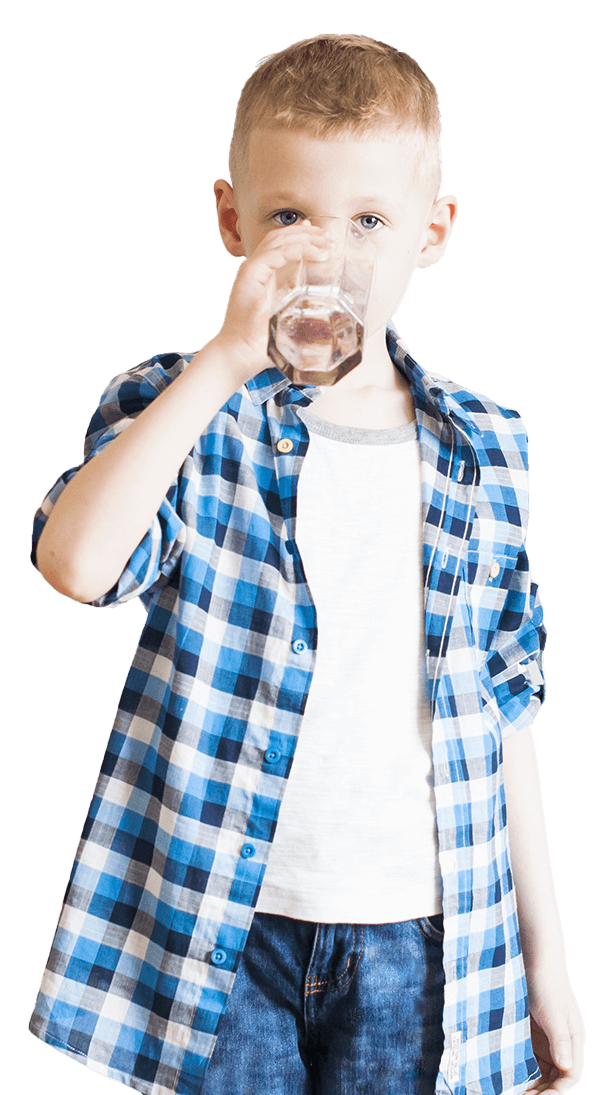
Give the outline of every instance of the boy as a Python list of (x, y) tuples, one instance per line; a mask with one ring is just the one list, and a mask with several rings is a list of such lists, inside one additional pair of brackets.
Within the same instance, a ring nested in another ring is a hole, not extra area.
[[(31, 1026), (32, 1032), (95, 1070), (150, 1095), (418, 1095), (495, 1095), (572, 1087), (580, 1071), (582, 1027), (568, 982), (549, 869), (529, 727), (543, 699), (541, 609), (524, 548), (527, 515), (526, 436), (518, 414), (419, 369), (389, 324), (413, 272), (443, 255), (456, 213), (455, 198), (439, 198), (438, 109), (433, 85), (409, 57), (366, 37), (328, 35), (297, 44), (261, 64), (242, 91), (231, 149), (231, 180), (215, 183), (220, 233), (229, 252), (243, 258), (219, 334), (196, 354), (163, 354), (112, 380), (89, 427), (84, 464), (61, 477), (37, 514), (33, 558), (46, 579), (61, 592), (82, 602), (107, 606), (139, 595), (149, 611), (89, 812)], [(326, 259), (330, 239), (308, 219), (320, 215), (351, 218), (372, 236), (378, 256), (362, 362), (331, 388), (293, 385), (266, 357), (273, 271), (294, 258)]]

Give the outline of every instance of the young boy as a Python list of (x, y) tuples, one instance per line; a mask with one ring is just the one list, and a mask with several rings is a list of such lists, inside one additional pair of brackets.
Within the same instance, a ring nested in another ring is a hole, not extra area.
[[(543, 699), (541, 608), (526, 558), (527, 484), (526, 434), (517, 414), (418, 367), (390, 324), (413, 270), (439, 260), (456, 216), (456, 198), (439, 196), (438, 109), (434, 87), (411, 58), (367, 37), (327, 35), (297, 44), (263, 62), (242, 90), (231, 149), (231, 178), (214, 184), (221, 236), (231, 254), (243, 257), (219, 334), (196, 354), (162, 354), (112, 380), (89, 426), (84, 464), (61, 477), (36, 515), (33, 560), (49, 583), (75, 600), (105, 606), (140, 596), (148, 613), (87, 819), (31, 1025), (34, 1034), (101, 1073), (151, 1095), (450, 1095), (501, 1095), (571, 1087), (580, 1072), (582, 1027), (569, 983), (548, 862), (530, 727)], [(331, 388), (294, 384), (266, 357), (273, 272), (298, 257), (323, 261), (331, 242), (309, 217), (349, 217), (371, 235), (377, 256), (363, 361)]]

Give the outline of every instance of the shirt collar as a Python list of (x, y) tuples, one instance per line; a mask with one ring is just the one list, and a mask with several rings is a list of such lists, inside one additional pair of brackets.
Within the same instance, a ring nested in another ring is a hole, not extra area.
[[(409, 382), (412, 392), (426, 404), (434, 405), (442, 416), (447, 418), (451, 417), (463, 421), (468, 428), (479, 432), (479, 428), (472, 414), (460, 400), (455, 397), (454, 392), (458, 390), (458, 386), (449, 380), (429, 375), (413, 360), (392, 324), (388, 324), (386, 334), (387, 347), (393, 362)], [(295, 392), (295, 399), (305, 395), (314, 403), (324, 390), (317, 386), (297, 386), (277, 367), (272, 365), (246, 382), (246, 389), (254, 405), (258, 406), (272, 397), (280, 397), (281, 402), (293, 401), (292, 396)], [(295, 390), (290, 395), (289, 389)]]

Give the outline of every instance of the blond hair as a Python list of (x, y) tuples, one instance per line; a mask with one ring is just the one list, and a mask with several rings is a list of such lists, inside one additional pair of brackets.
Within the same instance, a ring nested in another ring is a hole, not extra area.
[(437, 193), (440, 182), (440, 118), (435, 87), (412, 58), (389, 45), (361, 35), (326, 34), (298, 42), (278, 53), (262, 59), (244, 86), (238, 103), (230, 153), (230, 170), (233, 186), (243, 180), (246, 169), (250, 133), (256, 128), (303, 128), (309, 135), (323, 139), (344, 136), (389, 136), (402, 142), (417, 141), (421, 176), (430, 180)]

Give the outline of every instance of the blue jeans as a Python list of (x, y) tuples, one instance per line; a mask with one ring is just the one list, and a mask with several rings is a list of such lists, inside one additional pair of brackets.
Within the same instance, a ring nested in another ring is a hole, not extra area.
[(218, 1039), (201, 1087), (201, 1095), (433, 1095), (443, 1044), (442, 1017), (443, 1004), (442, 915), (383, 925), (316, 923), (256, 912), (226, 1010), (218, 1028)]

